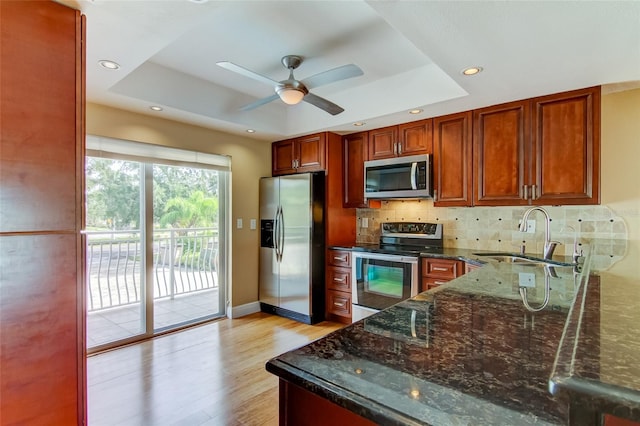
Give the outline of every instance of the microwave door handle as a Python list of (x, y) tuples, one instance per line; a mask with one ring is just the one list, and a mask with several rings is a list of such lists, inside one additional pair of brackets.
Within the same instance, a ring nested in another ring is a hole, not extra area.
[(418, 166), (418, 162), (413, 162), (411, 168), (411, 187), (413, 190), (417, 190), (417, 178)]

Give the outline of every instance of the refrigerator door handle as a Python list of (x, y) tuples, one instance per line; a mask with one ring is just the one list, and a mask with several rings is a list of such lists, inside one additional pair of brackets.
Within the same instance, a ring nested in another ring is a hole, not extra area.
[(279, 232), (280, 224), (279, 220), (280, 214), (280, 206), (278, 206), (276, 213), (274, 222), (273, 235), (274, 248), (276, 256), (276, 262), (280, 262), (279, 239)]
[(283, 211), (282, 206), (280, 206), (280, 217), (279, 224), (280, 222), (279, 230), (279, 234), (280, 240), (278, 244), (279, 249), (280, 253), (280, 260), (282, 259), (284, 250), (285, 236), (285, 227)]

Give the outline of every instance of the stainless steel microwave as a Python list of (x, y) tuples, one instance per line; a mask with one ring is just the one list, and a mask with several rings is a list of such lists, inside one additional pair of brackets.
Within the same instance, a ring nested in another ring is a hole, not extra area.
[(369, 161), (365, 161), (365, 199), (416, 198), (429, 198), (433, 196), (431, 155), (418, 155)]

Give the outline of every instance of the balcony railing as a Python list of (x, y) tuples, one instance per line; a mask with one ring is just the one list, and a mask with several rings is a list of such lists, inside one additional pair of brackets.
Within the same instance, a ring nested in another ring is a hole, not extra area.
[[(154, 299), (171, 298), (177, 295), (210, 289), (218, 288), (218, 231), (213, 228), (192, 228), (188, 229), (163, 229), (154, 231), (153, 240), (153, 263)], [(140, 231), (87, 231), (87, 281), (88, 297), (88, 311), (95, 311), (140, 302), (143, 261), (142, 256)]]

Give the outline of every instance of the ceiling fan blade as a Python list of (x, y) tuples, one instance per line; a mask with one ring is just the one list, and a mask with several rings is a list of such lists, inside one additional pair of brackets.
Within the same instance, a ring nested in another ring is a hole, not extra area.
[(217, 65), (228, 70), (232, 71), (247, 77), (264, 83), (272, 86), (278, 84), (278, 82), (260, 74), (228, 61), (217, 62)]
[(322, 72), (309, 77), (302, 81), (307, 88), (310, 89), (322, 86), (327, 84), (346, 79), (358, 76), (363, 75), (363, 71), (357, 66), (353, 64), (346, 65)]
[(327, 112), (332, 115), (337, 115), (344, 111), (344, 109), (337, 105), (323, 98), (318, 96), (311, 93), (309, 93), (304, 96), (303, 101), (311, 104)]
[(240, 108), (241, 111), (246, 111), (251, 110), (268, 103), (273, 101), (279, 98), (280, 97), (276, 94), (275, 94), (268, 97), (260, 99), (252, 103), (246, 105)]

